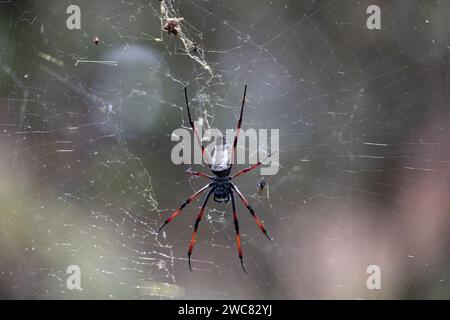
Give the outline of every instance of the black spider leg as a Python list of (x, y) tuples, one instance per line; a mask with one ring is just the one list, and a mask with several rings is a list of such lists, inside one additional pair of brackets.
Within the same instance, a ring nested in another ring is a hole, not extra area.
[(207, 203), (210, 196), (214, 191), (214, 186), (208, 193), (205, 198), (203, 204), (194, 224), (194, 229), (190, 243), (188, 253), (188, 258), (189, 268), (192, 272), (191, 263), (191, 256), (193, 249), (194, 246), (196, 242), (196, 237), (199, 224), (203, 216), (206, 206)]
[(165, 221), (163, 225), (159, 228), (158, 233), (170, 222), (181, 212), (183, 208), (194, 200), (205, 190), (213, 185), (213, 183), (210, 183), (199, 190), (189, 197), (169, 218)]
[(206, 150), (200, 138), (200, 136), (196, 127), (195, 126), (194, 122), (192, 120), (189, 105), (188, 100), (187, 89), (185, 86), (184, 90), (185, 94), (185, 100), (190, 124), (195, 136), (198, 143), (201, 149), (202, 155), (202, 165), (203, 163), (203, 157), (205, 157), (208, 164), (209, 166), (211, 163), (211, 162), (207, 153), (205, 153)]
[(231, 187), (238, 195), (241, 199), (244, 204), (247, 208), (262, 232), (269, 240), (272, 240), (273, 239), (269, 236), (267, 231), (262, 222), (255, 212), (254, 210), (250, 205), (248, 201), (239, 190), (231, 181), (230, 183)]
[(245, 85), (244, 88), (244, 93), (243, 95), (241, 108), (240, 115), (238, 122), (236, 131), (233, 143), (233, 147), (230, 159), (232, 165), (234, 162), (234, 158), (236, 151), (237, 146), (238, 138), (240, 131), (242, 123), (243, 112), (245, 103), (247, 87), (247, 85)]
[(233, 190), (230, 189), (230, 194), (232, 202), (233, 215), (233, 219), (235, 228), (236, 238), (236, 243), (240, 260), (242, 268), (246, 273), (248, 273), (244, 265), (243, 260), (243, 255), (241, 246), (241, 242), (239, 229), (239, 225), (236, 210), (236, 206), (235, 201), (234, 194)]

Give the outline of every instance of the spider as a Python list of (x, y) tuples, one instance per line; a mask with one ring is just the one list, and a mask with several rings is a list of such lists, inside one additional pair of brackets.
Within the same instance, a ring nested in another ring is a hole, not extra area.
[(172, 34), (173, 34), (176, 36), (180, 33), (181, 29), (181, 27), (179, 23), (185, 19), (182, 17), (178, 18), (171, 18), (167, 19), (167, 20), (163, 27), (163, 30), (167, 31), (169, 35)]
[(258, 195), (261, 197), (263, 193), (266, 188), (267, 183), (266, 182), (264, 178), (265, 177), (263, 177), (259, 179), (257, 186)]
[[(202, 177), (212, 181), (197, 191), (183, 202), (179, 208), (167, 219), (159, 229), (158, 233), (182, 211), (186, 206), (199, 197), (201, 193), (208, 189), (209, 190), (204, 200), (199, 213), (194, 223), (194, 228), (188, 251), (188, 258), (189, 268), (192, 272), (191, 261), (191, 256), (196, 240), (197, 231), (205, 210), (208, 201), (212, 193), (214, 201), (221, 203), (227, 203), (231, 199), (233, 214), (233, 218), (236, 236), (236, 243), (239, 257), (243, 271), (248, 273), (244, 265), (238, 221), (236, 211), (235, 194), (239, 197), (245, 206), (249, 211), (255, 222), (265, 236), (270, 240), (272, 240), (262, 222), (248, 201), (237, 187), (231, 180), (262, 165), (261, 161), (235, 173), (231, 177), (232, 160), (236, 151), (238, 138), (241, 126), (247, 88), (245, 84), (240, 114), (234, 139), (232, 152), (230, 157), (228, 146), (225, 139), (214, 149), (212, 162), (208, 161), (211, 170), (213, 175), (209, 175), (201, 172), (187, 170), (186, 173), (192, 175)], [(184, 90), (187, 110), (190, 125), (199, 144), (203, 155), (206, 159), (205, 148), (200, 139), (199, 134), (192, 120), (188, 100), (187, 89), (185, 86)], [(270, 153), (267, 158), (271, 156)]]

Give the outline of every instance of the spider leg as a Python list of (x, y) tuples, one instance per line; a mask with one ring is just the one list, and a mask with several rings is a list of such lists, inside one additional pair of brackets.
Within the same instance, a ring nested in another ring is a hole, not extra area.
[(206, 151), (204, 146), (200, 138), (197, 128), (196, 128), (194, 123), (192, 120), (189, 106), (187, 93), (187, 89), (185, 86), (184, 90), (185, 94), (185, 98), (187, 109), (189, 120), (189, 122), (193, 131), (197, 141), (201, 149), (202, 155), (202, 160), (204, 156), (205, 157), (208, 164), (210, 164), (211, 163), (208, 156), (205, 152)]
[(203, 216), (206, 206), (207, 203), (210, 196), (214, 191), (213, 187), (208, 193), (205, 198), (200, 211), (195, 221), (194, 225), (194, 229), (190, 243), (188, 253), (188, 258), (189, 268), (192, 272), (191, 263), (191, 255), (196, 241), (196, 237), (199, 224)]
[(248, 201), (234, 184), (230, 182), (232, 189), (236, 191), (236, 192), (243, 202), (244, 204), (247, 208), (254, 219), (256, 223), (259, 227), (265, 236), (270, 240), (272, 240), (272, 238), (268, 235), (267, 231), (262, 222), (256, 214), (254, 210), (250, 205)]
[(241, 170), (237, 172), (233, 175), (231, 176), (231, 180), (232, 179), (238, 176), (246, 173), (257, 168), (258, 167), (262, 165), (262, 162), (258, 161), (257, 163), (247, 168)]
[(268, 155), (263, 161), (259, 161), (251, 166), (247, 168), (241, 170), (237, 172), (233, 175), (231, 176), (231, 180), (232, 179), (238, 176), (246, 173), (252, 170), (257, 168), (262, 165), (262, 163), (266, 160), (272, 155), (275, 153), (272, 153)]
[(192, 175), (197, 176), (201, 176), (209, 179), (213, 179), (215, 178), (211, 176), (201, 172), (199, 172), (187, 170), (186, 173)]
[(243, 111), (245, 103), (246, 93), (247, 89), (247, 85), (245, 85), (241, 108), (240, 115), (238, 122), (233, 144), (233, 147), (230, 159), (231, 159), (231, 163), (234, 163), (234, 154), (235, 156), (237, 146), (238, 138), (240, 131), (242, 123)]
[(194, 200), (197, 199), (200, 194), (212, 185), (212, 183), (210, 183), (199, 190), (189, 197), (164, 223), (159, 229), (158, 232), (159, 233), (164, 227), (166, 225), (170, 222), (180, 213), (183, 208)]
[(245, 268), (243, 261), (243, 255), (241, 246), (241, 242), (239, 229), (239, 225), (236, 211), (236, 207), (234, 195), (233, 190), (230, 190), (231, 199), (232, 201), (233, 217), (236, 235), (236, 242), (239, 256), (241, 263), (242, 268), (244, 272), (248, 273), (246, 269)]

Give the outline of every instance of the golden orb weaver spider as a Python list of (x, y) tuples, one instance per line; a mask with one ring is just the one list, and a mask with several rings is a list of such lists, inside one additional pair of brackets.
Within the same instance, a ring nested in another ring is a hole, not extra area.
[[(213, 200), (220, 203), (227, 203), (231, 198), (233, 214), (233, 218), (236, 236), (236, 244), (242, 268), (246, 273), (248, 273), (244, 266), (238, 220), (236, 212), (235, 193), (236, 193), (248, 210), (256, 223), (264, 235), (270, 240), (272, 240), (262, 222), (251, 205), (237, 187), (231, 180), (260, 166), (263, 162), (259, 161), (246, 169), (241, 170), (230, 176), (232, 165), (232, 160), (234, 157), (236, 150), (239, 133), (241, 128), (247, 88), (245, 84), (241, 108), (236, 132), (234, 137), (232, 153), (230, 157), (228, 146), (224, 137), (221, 147), (219, 144), (219, 149), (214, 149), (212, 162), (208, 161), (210, 167), (213, 174), (213, 176), (201, 172), (191, 171), (185, 171), (189, 174), (206, 178), (213, 181), (203, 187), (188, 198), (163, 224), (159, 229), (158, 233), (182, 211), (186, 206), (199, 197), (201, 193), (208, 189), (210, 189), (205, 198), (194, 224), (194, 230), (191, 239), (188, 252), (188, 258), (189, 268), (192, 272), (191, 261), (191, 256), (196, 240), (197, 231), (205, 210), (209, 197), (214, 193)], [(202, 152), (203, 157), (207, 156), (204, 145), (201, 141), (197, 128), (192, 120), (188, 100), (187, 89), (185, 86), (184, 90), (187, 110), (190, 125), (199, 144)], [(271, 156), (270, 153), (267, 158)]]

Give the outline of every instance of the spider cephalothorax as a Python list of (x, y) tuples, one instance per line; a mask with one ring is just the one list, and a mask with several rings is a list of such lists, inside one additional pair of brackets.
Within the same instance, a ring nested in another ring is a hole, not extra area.
[(214, 201), (221, 203), (222, 202), (228, 202), (230, 199), (230, 194), (231, 186), (230, 182), (229, 177), (218, 177), (218, 176), (214, 178), (213, 186), (214, 190)]
[[(232, 165), (232, 160), (235, 154), (239, 134), (241, 126), (247, 88), (245, 84), (239, 120), (234, 138), (232, 152), (230, 156), (228, 145), (224, 137), (221, 143), (217, 144), (214, 150), (212, 161), (209, 161), (211, 170), (214, 176), (208, 175), (201, 172), (187, 171), (188, 174), (204, 177), (211, 180), (211, 182), (190, 196), (164, 223), (160, 228), (158, 232), (167, 224), (180, 213), (183, 208), (194, 200), (198, 198), (203, 191), (210, 189), (204, 200), (200, 211), (194, 223), (194, 229), (190, 243), (188, 254), (189, 267), (191, 270), (191, 261), (190, 259), (195, 242), (199, 224), (203, 216), (208, 201), (212, 193), (214, 201), (221, 203), (227, 203), (231, 198), (233, 213), (233, 218), (236, 235), (236, 242), (239, 256), (243, 270), (246, 271), (243, 261), (243, 254), (242, 252), (238, 221), (236, 211), (235, 194), (237, 194), (251, 214), (256, 223), (265, 236), (271, 240), (263, 224), (247, 200), (232, 181), (233, 178), (250, 171), (260, 166), (263, 163), (259, 161), (257, 163), (230, 176)], [(187, 94), (187, 90), (185, 87), (185, 97), (189, 121), (195, 136), (202, 150), (202, 156), (207, 157), (205, 150), (191, 116), (189, 106)]]

